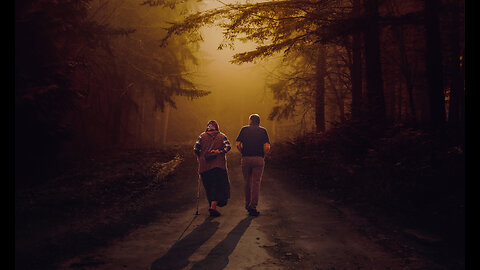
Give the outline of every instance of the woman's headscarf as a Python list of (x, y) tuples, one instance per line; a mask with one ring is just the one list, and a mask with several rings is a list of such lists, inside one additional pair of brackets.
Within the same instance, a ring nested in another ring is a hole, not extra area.
[(214, 120), (212, 120), (208, 122), (207, 126), (206, 131), (219, 131), (218, 123)]

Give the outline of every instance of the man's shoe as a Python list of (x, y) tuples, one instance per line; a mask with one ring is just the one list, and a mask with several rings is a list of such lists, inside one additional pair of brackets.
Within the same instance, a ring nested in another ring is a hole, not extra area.
[(257, 216), (261, 213), (255, 209), (249, 209), (248, 211), (250, 216)]
[(210, 215), (210, 216), (217, 217), (221, 215), (220, 212), (216, 211), (218, 210), (213, 209), (209, 209)]

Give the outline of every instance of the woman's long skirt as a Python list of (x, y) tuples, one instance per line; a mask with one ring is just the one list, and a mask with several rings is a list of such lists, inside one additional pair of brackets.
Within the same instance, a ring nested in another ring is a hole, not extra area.
[(206, 196), (209, 204), (210, 205), (212, 201), (217, 201), (220, 208), (226, 205), (230, 196), (230, 185), (228, 177), (227, 171), (221, 168), (214, 168), (212, 169), (201, 173), (202, 182), (206, 192)]

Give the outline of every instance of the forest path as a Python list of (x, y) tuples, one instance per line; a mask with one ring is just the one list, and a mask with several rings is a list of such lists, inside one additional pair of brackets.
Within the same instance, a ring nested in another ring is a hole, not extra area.
[(384, 236), (380, 235), (374, 239), (361, 233), (358, 227), (359, 223), (365, 225), (363, 220), (346, 209), (340, 209), (331, 201), (297, 188), (288, 181), (288, 171), (266, 167), (262, 183), (259, 207), (260, 217), (249, 217), (243, 206), (243, 181), (241, 173), (239, 154), (234, 150), (228, 156), (229, 177), (231, 184), (231, 198), (227, 206), (219, 209), (223, 216), (212, 218), (208, 216), (208, 208), (203, 187), (201, 187), (200, 198), (199, 215), (195, 216), (195, 208), (196, 180), (196, 160), (187, 157), (182, 167), (172, 181), (177, 181), (180, 192), (171, 192), (171, 198), (160, 198), (169, 201), (185, 201), (178, 208), (168, 212), (158, 212), (155, 221), (137, 228), (121, 239), (114, 240), (109, 245), (63, 262), (57, 269), (208, 269), (212, 270), (221, 269), (426, 269), (423, 261), (417, 258), (401, 256), (379, 244), (378, 240)]

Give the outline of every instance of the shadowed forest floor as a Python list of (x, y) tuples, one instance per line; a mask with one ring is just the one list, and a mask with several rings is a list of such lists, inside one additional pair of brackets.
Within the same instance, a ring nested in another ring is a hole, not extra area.
[[(196, 218), (180, 242), (175, 242), (191, 220), (195, 209), (197, 166), (190, 147), (179, 147), (166, 151), (142, 150), (102, 153), (72, 164), (59, 175), (37, 186), (15, 187), (15, 233), (16, 269), (52, 269), (53, 265), (62, 265), (57, 269), (115, 269), (112, 264), (127, 269), (139, 269), (140, 264), (149, 269), (161, 269), (167, 255), (181, 256), (192, 270), (212, 265), (214, 269), (283, 269), (465, 269), (464, 186), (457, 183), (464, 181), (464, 149), (455, 144), (438, 147), (439, 143), (419, 131), (403, 129), (374, 140), (365, 135), (354, 140), (346, 133), (333, 139), (319, 140), (307, 137), (284, 144), (275, 144), (268, 159), (262, 186), (261, 216), (255, 219), (247, 218), (242, 208), (241, 178), (239, 170), (239, 155), (233, 149), (229, 156), (229, 175), (232, 186), (232, 200), (222, 211), (224, 215), (216, 220), (207, 220), (203, 193), (200, 200), (200, 216)], [(173, 160), (178, 153), (183, 159), (173, 174), (156, 180), (153, 165)], [(130, 261), (115, 261), (112, 250), (128, 250), (131, 256), (139, 255)], [(211, 237), (210, 242), (203, 240), (207, 249), (191, 250), (185, 249), (189, 241), (197, 242), (204, 237)], [(248, 253), (252, 261), (239, 260)], [(207, 229), (213, 227), (219, 231), (215, 234)], [(359, 151), (346, 153), (341, 151)], [(360, 142), (363, 146), (355, 147)]]

